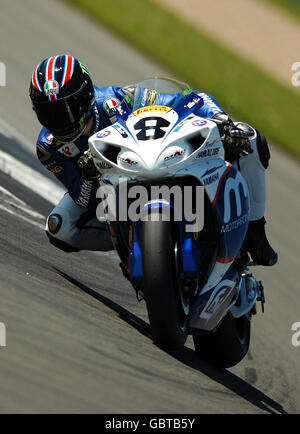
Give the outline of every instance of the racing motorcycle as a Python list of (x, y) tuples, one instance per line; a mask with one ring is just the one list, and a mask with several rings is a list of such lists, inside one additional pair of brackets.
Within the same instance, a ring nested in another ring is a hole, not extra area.
[[(137, 106), (138, 97), (127, 97), (117, 106), (115, 123), (90, 137), (89, 146), (96, 167), (102, 175), (100, 183), (101, 211), (99, 218), (106, 219), (114, 247), (120, 257), (122, 270), (136, 291), (138, 300), (144, 299), (154, 342), (167, 350), (178, 350), (185, 344), (188, 335), (192, 335), (196, 353), (218, 367), (231, 367), (240, 362), (249, 350), (251, 318), (256, 312), (257, 301), (264, 303), (263, 286), (249, 271), (249, 256), (241, 249), (248, 225), (250, 204), (246, 182), (235, 166), (224, 159), (225, 153), (219, 128), (215, 121), (200, 117), (194, 112), (204, 104), (201, 94), (193, 91), (185, 84), (174, 80), (158, 77), (138, 83), (133, 94), (138, 95), (144, 88), (156, 92), (181, 92), (183, 98), (173, 107), (155, 105)], [(188, 204), (190, 212), (182, 215)]]

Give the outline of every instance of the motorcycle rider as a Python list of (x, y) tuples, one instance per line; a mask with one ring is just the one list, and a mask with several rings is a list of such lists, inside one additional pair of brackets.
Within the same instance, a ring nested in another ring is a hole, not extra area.
[[(47, 58), (37, 65), (32, 74), (29, 92), (33, 108), (39, 121), (43, 127), (38, 137), (36, 148), (37, 155), (42, 164), (55, 175), (68, 191), (47, 218), (46, 233), (51, 243), (66, 252), (72, 252), (82, 250), (108, 250), (112, 248), (106, 227), (96, 219), (96, 209), (99, 201), (96, 197), (100, 175), (93, 164), (92, 159), (88, 152), (88, 138), (96, 132), (114, 123), (117, 119), (115, 113), (116, 107), (126, 96), (128, 100), (133, 100), (135, 86), (118, 87), (114, 86), (98, 87), (94, 85), (87, 69), (81, 61), (70, 55), (65, 54)], [(244, 246), (256, 263), (262, 265), (274, 265), (277, 261), (277, 254), (270, 245), (265, 234), (265, 171), (268, 167), (270, 156), (268, 145), (264, 136), (245, 123), (233, 123), (215, 99), (206, 93), (200, 92), (204, 104), (196, 113), (201, 117), (213, 119), (219, 126), (226, 152), (226, 159), (236, 164), (246, 180), (250, 194), (251, 206), (250, 220)], [(140, 106), (156, 104), (172, 106), (182, 97), (181, 93), (171, 94), (157, 92), (152, 90), (145, 89), (140, 95)], [(255, 143), (249, 142), (256, 132), (257, 136)]]

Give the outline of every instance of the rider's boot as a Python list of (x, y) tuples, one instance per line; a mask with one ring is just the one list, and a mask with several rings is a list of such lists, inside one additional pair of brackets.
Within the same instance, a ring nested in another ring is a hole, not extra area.
[(258, 265), (271, 266), (277, 263), (278, 257), (277, 253), (273, 249), (270, 245), (266, 236), (265, 229), (265, 225), (266, 221), (263, 216), (261, 219), (254, 221), (249, 222), (248, 230), (244, 242), (243, 247), (246, 251), (250, 253), (253, 261)]

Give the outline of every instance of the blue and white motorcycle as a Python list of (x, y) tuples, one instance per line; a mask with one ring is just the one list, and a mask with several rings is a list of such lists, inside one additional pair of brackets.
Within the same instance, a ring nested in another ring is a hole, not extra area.
[[(256, 301), (264, 302), (262, 285), (249, 271), (249, 256), (241, 250), (248, 225), (250, 204), (247, 186), (240, 172), (223, 158), (225, 154), (218, 126), (214, 121), (197, 116), (194, 112), (204, 103), (198, 92), (187, 92), (187, 86), (174, 80), (155, 78), (140, 83), (137, 87), (163, 92), (182, 92), (183, 97), (175, 107), (152, 105), (138, 108), (124, 100), (117, 109), (117, 122), (92, 136), (88, 143), (96, 166), (101, 174), (101, 187), (105, 213), (114, 246), (119, 255), (123, 271), (140, 297), (145, 299), (152, 335), (155, 343), (168, 350), (180, 349), (184, 344), (189, 334), (193, 336), (195, 351), (203, 358), (220, 367), (230, 367), (240, 362), (247, 353), (250, 341), (250, 323), (252, 315), (256, 313)], [(182, 215), (188, 205), (191, 211)], [(127, 212), (124, 217), (124, 205)]]

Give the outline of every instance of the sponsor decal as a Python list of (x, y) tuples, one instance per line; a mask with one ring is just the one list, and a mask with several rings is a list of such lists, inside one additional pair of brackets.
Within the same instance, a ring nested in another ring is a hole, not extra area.
[(189, 120), (193, 118), (193, 116), (190, 116), (188, 117), (178, 124), (178, 126), (172, 131), (174, 132), (178, 132)]
[(194, 126), (203, 126), (207, 124), (207, 121), (203, 120), (195, 120), (197, 121), (193, 121), (192, 124)]
[(126, 113), (122, 107), (121, 106), (117, 106), (116, 110), (117, 110), (120, 115), (122, 116)]
[(123, 162), (128, 164), (130, 166), (139, 164), (137, 163), (139, 162), (129, 159), (131, 158), (126, 157), (128, 158), (119, 157), (119, 160)]
[(56, 96), (59, 92), (59, 85), (57, 81), (55, 80), (49, 80), (45, 83), (44, 87), (44, 91), (45, 93), (48, 97), (52, 96)]
[(171, 107), (159, 105), (154, 105), (150, 106), (142, 107), (138, 109), (133, 112), (134, 115), (138, 115), (144, 113), (153, 111), (168, 112), (171, 110)]
[(86, 66), (80, 61), (78, 61), (79, 65), (81, 69), (84, 74), (90, 75), (88, 70)]
[(93, 185), (93, 181), (90, 181), (84, 180), (82, 184), (82, 185), (79, 198), (76, 201), (77, 204), (84, 207), (87, 207), (89, 202), (92, 190)]
[(169, 160), (174, 158), (178, 156), (182, 156), (184, 154), (185, 150), (181, 149), (181, 150), (174, 151), (176, 152), (170, 155), (165, 157), (164, 160), (165, 161), (169, 161)]
[(146, 105), (151, 106), (149, 105), (154, 105), (156, 103), (157, 95), (158, 92), (155, 90), (150, 90), (148, 94), (147, 102)]
[(219, 154), (220, 148), (219, 146), (218, 148), (210, 149), (206, 149), (202, 151), (199, 152), (195, 158), (196, 159), (208, 157), (217, 156)]
[(144, 89), (143, 95), (141, 101), (141, 106), (145, 106), (146, 105), (146, 101), (148, 92), (148, 89)]
[(198, 93), (198, 97), (199, 95), (203, 100), (204, 104), (205, 104), (216, 111), (217, 112), (223, 111), (221, 109), (208, 94), (204, 93)]
[(126, 129), (124, 129), (118, 124), (116, 124), (112, 126), (114, 128), (120, 133), (123, 138), (127, 138), (129, 137), (125, 130)]
[(68, 157), (74, 157), (80, 154), (80, 151), (76, 145), (72, 142), (69, 142), (62, 145), (58, 150), (59, 152)]
[(96, 136), (98, 138), (104, 138), (108, 136), (111, 132), (107, 130), (106, 131), (98, 133)]
[(115, 116), (117, 105), (118, 107), (118, 102), (116, 99), (110, 98), (108, 99), (106, 99), (103, 104), (103, 108), (108, 115), (110, 117)]
[(247, 187), (245, 182), (239, 173), (237, 171), (236, 178), (230, 177), (226, 180), (224, 191), (224, 223), (230, 222), (231, 218), (231, 193), (233, 190), (235, 197), (234, 201), (236, 205), (237, 217), (241, 216), (242, 212), (242, 202), (240, 190), (240, 186), (242, 186), (244, 196), (246, 199), (248, 195), (247, 191)]
[(221, 231), (223, 233), (227, 232), (231, 232), (233, 230), (237, 229), (242, 226), (248, 222), (248, 214), (249, 213), (245, 214), (236, 220), (232, 222), (222, 226)]
[(213, 146), (218, 143), (219, 143), (220, 140), (218, 139), (214, 139), (214, 140), (206, 142), (205, 146), (204, 147), (204, 148), (208, 148)]
[(218, 180), (219, 178), (219, 173), (217, 173), (212, 175), (205, 178), (204, 177), (203, 184), (205, 186), (206, 186)]
[(51, 173), (54, 173), (52, 174), (56, 175), (62, 171), (63, 170), (63, 166), (58, 165), (54, 166), (54, 167), (50, 169)]
[(51, 134), (49, 135), (45, 138), (45, 142), (48, 144), (51, 144), (53, 142), (54, 138), (55, 137)]
[(218, 169), (222, 167), (223, 167), (223, 165), (219, 165), (221, 166), (214, 167), (210, 169), (209, 169), (201, 176), (202, 178), (214, 172)]
[(201, 312), (200, 317), (209, 320), (218, 310), (225, 301), (228, 300), (229, 296), (232, 295), (234, 287), (237, 284), (233, 281), (227, 280), (223, 280), (225, 281), (220, 282), (214, 290), (203, 311)]
[(185, 105), (183, 106), (186, 108), (191, 108), (197, 104), (200, 100), (200, 98), (194, 98), (192, 101)]

